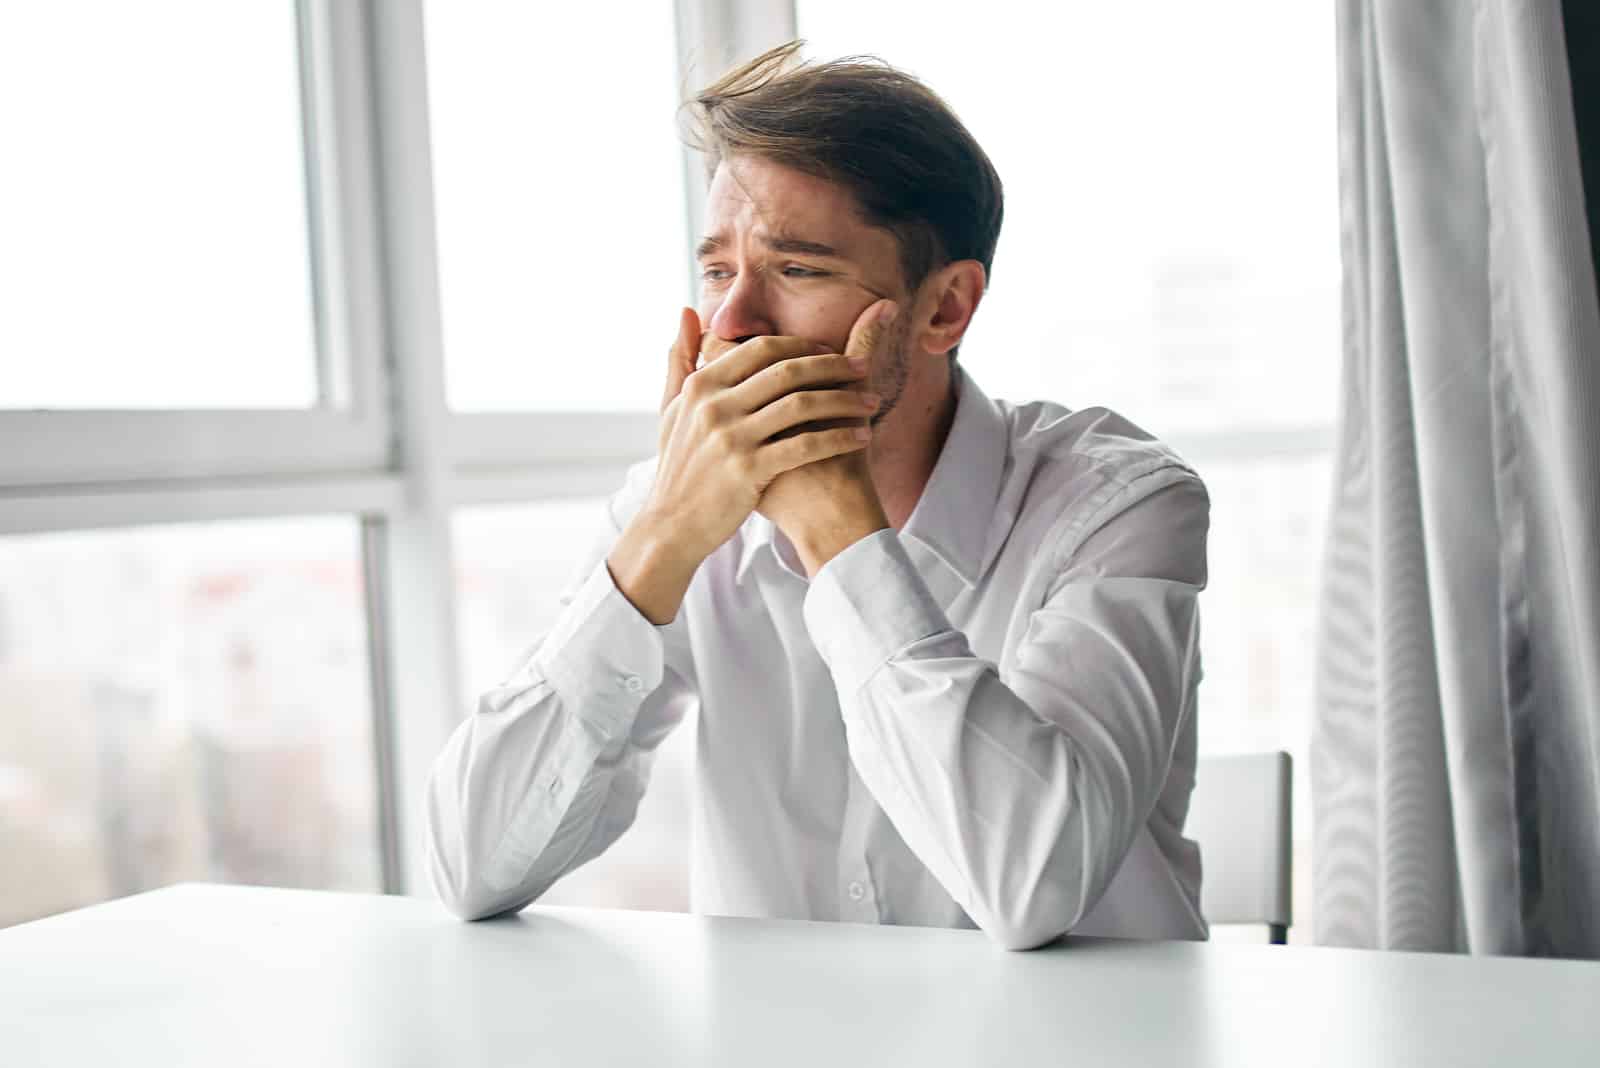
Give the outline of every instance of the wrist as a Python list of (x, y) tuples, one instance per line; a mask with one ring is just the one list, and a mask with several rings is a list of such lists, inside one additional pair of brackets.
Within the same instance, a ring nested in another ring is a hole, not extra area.
[(830, 506), (812, 512), (793, 530), (785, 530), (809, 577), (813, 577), (833, 558), (860, 540), (891, 526), (879, 503), (875, 496), (856, 500), (830, 502)]
[(646, 513), (640, 513), (627, 527), (607, 557), (607, 564), (616, 587), (646, 619), (658, 626), (670, 623), (675, 617), (694, 574), (704, 557), (672, 534), (675, 526)]

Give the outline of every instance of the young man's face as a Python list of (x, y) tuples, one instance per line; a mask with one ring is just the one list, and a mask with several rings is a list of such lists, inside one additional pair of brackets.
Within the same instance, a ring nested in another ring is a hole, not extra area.
[(842, 353), (858, 315), (879, 299), (887, 296), (902, 305), (890, 344), (872, 366), (871, 386), (885, 397), (878, 417), (887, 414), (905, 381), (910, 294), (906, 291), (895, 237), (862, 221), (853, 196), (838, 185), (761, 159), (739, 156), (719, 166), (708, 193), (705, 235), (699, 249), (701, 284), (699, 313), (708, 333), (702, 350), (708, 362), (747, 338), (762, 335), (789, 335), (807, 338)]

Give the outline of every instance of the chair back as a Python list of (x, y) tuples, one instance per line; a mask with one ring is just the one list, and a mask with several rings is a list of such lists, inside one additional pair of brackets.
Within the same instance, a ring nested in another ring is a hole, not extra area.
[(1274, 943), (1284, 943), (1291, 920), (1291, 757), (1281, 752), (1204, 757), (1199, 760), (1184, 834), (1200, 844), (1202, 856), (1202, 909), (1210, 924), (1265, 924)]

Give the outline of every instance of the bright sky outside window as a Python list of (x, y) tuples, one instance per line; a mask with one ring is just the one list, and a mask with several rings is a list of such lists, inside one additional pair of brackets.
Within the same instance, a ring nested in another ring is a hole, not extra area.
[(654, 410), (659, 403), (667, 350), (676, 334), (678, 311), (690, 296), (682, 159), (675, 118), (678, 91), (671, 3), (635, 4), (623, 15), (608, 5), (545, 6), (452, 1), (425, 5), (447, 394), (455, 410)]
[(0, 406), (7, 408), (305, 408), (318, 401), (294, 4), (288, 2), (220, 4), (199, 0), (130, 4), (107, 0), (56, 0), (6, 5), (0, 16), (0, 118), (7, 158), (0, 201), (0, 300)]
[(1039, 4), (1008, 0), (985, 5), (980, 16), (953, 0), (861, 4), (840, 0), (798, 0), (799, 29), (815, 59), (871, 52), (924, 78), (949, 101), (993, 159), (1006, 186), (1006, 215), (991, 288), (961, 355), (992, 396), (1023, 400), (1044, 396), (1075, 408), (1109, 405), (1158, 434), (1265, 427), (1332, 425), (1337, 413), (1338, 255), (1332, 15), (1321, 6), (1238, 0), (1222, 4)]

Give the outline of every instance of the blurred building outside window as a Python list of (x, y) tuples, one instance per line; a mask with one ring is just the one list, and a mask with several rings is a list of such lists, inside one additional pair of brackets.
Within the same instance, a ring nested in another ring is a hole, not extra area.
[(374, 891), (380, 888), (374, 741), (358, 529), (351, 518), (315, 517), (0, 538), (0, 857), (0, 926), (185, 880)]

